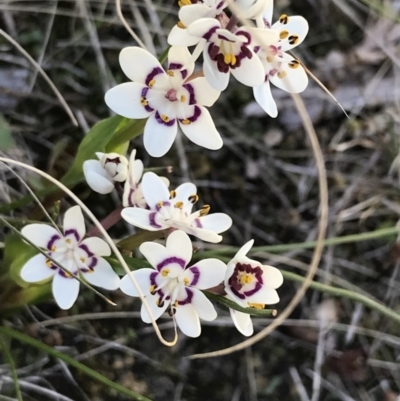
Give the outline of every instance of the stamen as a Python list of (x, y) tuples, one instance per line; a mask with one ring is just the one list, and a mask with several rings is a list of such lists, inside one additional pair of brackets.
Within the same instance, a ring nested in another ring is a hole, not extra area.
[(299, 41), (299, 36), (297, 35), (292, 35), (288, 37), (289, 44), (294, 45), (298, 43)]
[(175, 73), (173, 70), (167, 70), (167, 74), (172, 77), (174, 77)]
[[(51, 248), (51, 251), (54, 252), (56, 251), (56, 246), (53, 245)], [(67, 241), (68, 243), (68, 240)]]
[(170, 272), (170, 269), (166, 269), (168, 268), (164, 269), (163, 269), (161, 273), (162, 277), (167, 277)]
[(184, 283), (187, 287), (190, 283), (190, 282), (188, 278), (184, 278)]
[(191, 124), (191, 120), (187, 119), (183, 119), (182, 121), (181, 119), (181, 123), (185, 125), (187, 125)]
[(208, 214), (210, 210), (211, 206), (210, 208), (210, 205), (204, 205), (200, 210), (200, 216), (204, 216)]
[(280, 79), (281, 77), (281, 79), (286, 77), (287, 76), (287, 72), (285, 71), (279, 71), (277, 75)]
[(182, 103), (187, 101), (185, 100), (187, 99), (185, 95), (181, 95), (180, 100)]
[(177, 25), (180, 29), (186, 29), (186, 26), (180, 21), (179, 22), (178, 20)]
[(188, 199), (192, 204), (194, 204), (199, 200), (199, 196), (196, 194), (192, 194), (194, 195), (190, 195)]
[(182, 7), (186, 5), (191, 5), (191, 3), (192, 5), (191, 0), (179, 0), (178, 3), (179, 7)]
[(52, 267), (53, 265), (51, 260), (50, 259), (46, 259), (46, 262), (45, 262), (48, 267)]
[(253, 279), (253, 276), (249, 274), (244, 274), (240, 279), (240, 283), (243, 285), (252, 283)]
[(280, 39), (286, 39), (289, 35), (289, 31), (285, 30), (282, 30), (279, 35), (280, 37)]
[(156, 287), (157, 286), (154, 285), (150, 286), (150, 287), (149, 291), (151, 295), (154, 295), (156, 293), (155, 289), (156, 291)]
[(66, 242), (69, 244), (71, 244), (72, 240), (71, 242), (71, 239), (67, 238), (69, 239), (66, 239)]
[(160, 115), (162, 116), (160, 116), (163, 121), (167, 123), (170, 121), (170, 118), (167, 116), (163, 114)]
[(185, 204), (181, 201), (177, 201), (179, 202), (176, 202), (174, 206), (176, 207), (174, 208), (182, 209), (184, 205)]
[(248, 302), (248, 306), (251, 308), (259, 309), (260, 310), (265, 308), (265, 304), (249, 303)]
[(267, 62), (272, 63), (274, 59), (274, 56), (270, 55), (269, 54), (266, 58)]
[(290, 68), (295, 69), (299, 67), (300, 66), (300, 62), (297, 60), (296, 59), (292, 60), (289, 64), (288, 62), (288, 65)]
[(279, 22), (283, 24), (287, 24), (289, 20), (289, 18), (286, 14), (282, 14), (279, 19)]
[(85, 262), (85, 258), (83, 257), (81, 257), (80, 260), (82, 263)]
[(164, 306), (164, 302), (161, 297), (157, 299), (156, 304), (158, 307), (162, 307)]
[(175, 190), (171, 190), (170, 193), (170, 199), (172, 199), (176, 197), (176, 191)]
[(142, 106), (148, 106), (149, 103), (148, 102), (146, 98), (145, 97), (141, 97), (140, 102)]
[(148, 84), (149, 88), (152, 88), (156, 82), (155, 79), (152, 79)]
[(157, 203), (157, 207), (160, 208), (163, 206), (164, 202), (162, 201), (161, 201)]

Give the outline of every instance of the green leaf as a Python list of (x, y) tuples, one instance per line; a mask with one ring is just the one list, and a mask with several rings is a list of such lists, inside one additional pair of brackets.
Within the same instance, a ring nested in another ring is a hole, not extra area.
[(5, 151), (9, 149), (14, 146), (15, 146), (15, 142), (12, 136), (12, 133), (10, 127), (7, 122), (1, 114), (0, 115), (0, 149), (1, 151)]
[(147, 119), (141, 119), (139, 120), (127, 120), (129, 122), (118, 128), (118, 129), (107, 144), (105, 150), (107, 152), (111, 152), (115, 149), (142, 134), (146, 123)]
[(147, 241), (153, 241), (164, 237), (164, 231), (142, 231), (138, 233), (126, 238), (123, 240), (119, 241), (117, 245), (121, 248), (127, 250), (131, 251), (139, 247), (143, 243)]

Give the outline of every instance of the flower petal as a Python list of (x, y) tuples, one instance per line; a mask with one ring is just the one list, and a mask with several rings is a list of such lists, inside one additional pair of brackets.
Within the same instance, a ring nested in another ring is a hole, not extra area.
[(213, 213), (199, 218), (202, 228), (216, 232), (218, 234), (227, 230), (232, 226), (232, 221), (231, 217), (224, 213)]
[(169, 227), (169, 225), (165, 224), (165, 220), (162, 218), (161, 214), (153, 211), (135, 207), (128, 207), (123, 209), (121, 213), (121, 217), (130, 224), (142, 229), (150, 231), (156, 231), (164, 229)]
[(309, 29), (309, 25), (306, 19), (301, 16), (288, 16), (279, 20), (272, 25), (271, 29), (280, 32), (285, 31), (286, 39), (281, 41), (282, 49), (285, 52), (294, 48), (302, 43), (307, 35)]
[(164, 123), (156, 112), (151, 115), (146, 123), (144, 133), (144, 145), (147, 152), (153, 157), (162, 157), (168, 152), (172, 145), (175, 139), (177, 132), (177, 125), (175, 116), (169, 123)]
[(185, 263), (184, 268), (189, 263), (192, 257), (193, 251), (193, 247), (190, 239), (188, 235), (184, 232), (180, 230), (178, 230), (171, 233), (168, 237), (166, 243), (166, 248), (169, 254), (177, 257), (182, 259)]
[(230, 263), (234, 260), (241, 259), (239, 258), (245, 257), (252, 247), (254, 243), (254, 240), (252, 239), (242, 246), (231, 261), (228, 263)]
[(203, 3), (196, 3), (188, 6), (182, 7), (179, 11), (179, 18), (186, 27), (187, 27), (194, 22), (202, 18), (209, 18), (209, 17), (213, 18), (222, 11), (220, 8), (211, 7)]
[(207, 45), (203, 52), (203, 60), (204, 58), (203, 66), (203, 70), (204, 76), (212, 88), (218, 91), (223, 91), (227, 88), (229, 81), (230, 75), (230, 71), (225, 73), (218, 70), (217, 63), (211, 59), (208, 50), (212, 43)]
[(61, 238), (61, 237), (57, 230), (53, 227), (49, 225), (45, 224), (31, 224), (22, 228), (21, 233), (25, 237), (38, 247), (48, 249), (50, 250), (52, 243), (56, 240)]
[(177, 25), (175, 25), (171, 30), (168, 36), (167, 40), (169, 45), (176, 46), (186, 46), (188, 47), (196, 45), (200, 40), (201, 39), (197, 36), (193, 36), (189, 34), (186, 28), (181, 28)]
[(80, 206), (73, 206), (66, 211), (64, 215), (63, 226), (64, 234), (65, 236), (69, 235), (75, 238), (77, 242), (81, 241), (85, 235), (86, 231), (84, 219)]
[(190, 89), (193, 91), (196, 103), (199, 105), (210, 107), (216, 102), (219, 97), (221, 92), (215, 89), (208, 83), (207, 79), (203, 77), (199, 77), (192, 80), (185, 84), (185, 87), (188, 91)]
[(216, 286), (220, 284), (224, 279), (227, 267), (223, 262), (217, 259), (211, 258), (209, 259), (205, 259), (186, 269), (184, 276), (189, 279), (189, 285), (198, 289), (203, 290), (211, 288)]
[(185, 45), (179, 45), (177, 46), (172, 46), (168, 53), (168, 70), (175, 71), (173, 77), (170, 77), (171, 82), (178, 81), (182, 81), (191, 76), (194, 70), (195, 64), (191, 57), (191, 55), (189, 51)]
[(239, 9), (234, 12), (238, 18), (246, 18), (253, 19), (257, 18), (261, 16), (265, 10), (270, 0), (235, 0), (235, 5), (236, 3)]
[(193, 207), (193, 201), (196, 197), (197, 193), (197, 189), (195, 185), (192, 183), (184, 183), (180, 185), (175, 189), (176, 196), (172, 199), (172, 203), (183, 202), (184, 206), (183, 207), (186, 213), (190, 214)]
[(231, 70), (232, 75), (241, 83), (247, 86), (253, 87), (260, 86), (264, 82), (265, 76), (264, 72), (264, 68), (260, 60), (251, 49), (247, 49), (252, 53), (252, 58), (244, 57), (241, 61), (240, 67)]
[(53, 276), (57, 270), (51, 268), (46, 265), (46, 258), (43, 254), (38, 254), (33, 257), (27, 261), (20, 272), (21, 278), (25, 281), (30, 283), (43, 281)]
[(194, 36), (200, 37), (203, 38), (207, 38), (214, 33), (216, 29), (220, 29), (221, 28), (221, 24), (220, 23), (217, 19), (211, 18), (202, 18), (190, 24), (187, 28), (188, 34)]
[[(279, 71), (280, 73), (279, 75), (284, 77), (280, 78), (277, 74), (269, 77), (272, 84), (273, 84), (279, 88), (290, 93), (299, 93), (305, 90), (308, 84), (308, 78), (307, 74), (302, 66), (298, 64), (297, 59), (294, 63), (296, 67), (291, 69), (290, 65), (294, 65), (289, 62), (289, 64), (283, 63)], [(291, 60), (296, 60), (292, 57), (290, 57)]]
[(144, 174), (142, 182), (142, 187), (143, 193), (147, 203), (151, 209), (157, 209), (159, 202), (168, 202), (170, 195), (168, 188), (158, 175), (152, 172), (148, 172)]
[(85, 238), (80, 244), (80, 247), (84, 246), (85, 247), (86, 246), (91, 253), (97, 256), (109, 256), (111, 255), (111, 251), (110, 247), (107, 242), (100, 238), (96, 237)]
[(265, 83), (259, 86), (253, 88), (253, 93), (256, 101), (269, 116), (273, 118), (277, 117), (278, 113), (277, 107), (272, 95), (269, 81), (266, 81)]
[(146, 118), (154, 112), (150, 107), (141, 105), (141, 99), (145, 86), (142, 84), (134, 82), (128, 82), (116, 86), (107, 91), (105, 95), (105, 102), (110, 109), (111, 109), (116, 113), (127, 118), (137, 119)]
[(142, 177), (144, 168), (143, 162), (140, 160), (138, 159), (134, 161), (133, 166), (133, 173), (132, 173), (134, 180), (136, 184), (139, 183)]
[(160, 263), (167, 259), (171, 256), (171, 252), (168, 251), (165, 246), (155, 242), (145, 242), (140, 245), (139, 250), (142, 254), (156, 270)]
[(283, 276), (279, 269), (269, 265), (262, 265), (261, 267), (263, 271), (264, 272), (262, 278), (263, 276), (264, 285), (266, 285), (271, 288), (275, 289), (280, 287), (283, 283)]
[(262, 304), (272, 305), (278, 303), (280, 299), (276, 290), (271, 288), (267, 287), (268, 284), (266, 283), (256, 293), (246, 297), (246, 301), (249, 303), (253, 303)]
[(193, 297), (191, 303), (195, 308), (200, 318), (206, 321), (212, 321), (216, 319), (217, 313), (213, 305), (209, 299), (200, 291), (192, 288), (193, 293)]
[[(157, 304), (159, 297), (158, 295), (148, 295), (147, 297), (146, 295), (146, 300), (152, 313), (154, 319), (157, 320), (166, 310), (169, 306), (171, 302), (165, 301), (161, 307), (160, 308)], [(151, 320), (146, 308), (144, 304), (142, 304), (141, 309), (141, 316), (142, 320), (146, 323), (151, 323)]]
[[(155, 269), (146, 268), (142, 268), (132, 272), (132, 273), (138, 284), (144, 296), (150, 295), (150, 291), (151, 283), (150, 278), (151, 274), (155, 273)], [(128, 274), (121, 279), (120, 283), (120, 287), (121, 291), (130, 296), (135, 297), (139, 297), (139, 294), (131, 279)]]
[(186, 335), (190, 337), (198, 337), (201, 333), (201, 328), (198, 314), (194, 306), (190, 303), (185, 305), (179, 305), (176, 309), (176, 313), (175, 315), (177, 324), (181, 331)]
[(185, 124), (180, 122), (180, 127), (186, 136), (193, 142), (198, 145), (212, 150), (216, 150), (221, 148), (223, 144), (221, 137), (216, 128), (210, 114), (208, 110), (202, 106), (195, 106), (195, 115), (190, 118), (191, 123)]
[(56, 301), (60, 308), (65, 310), (70, 309), (75, 302), (78, 296), (80, 284), (79, 281), (74, 278), (65, 278), (59, 273), (55, 274), (52, 285), (52, 289), (53, 295)]
[(114, 188), (114, 183), (111, 176), (107, 172), (101, 165), (100, 161), (94, 160), (88, 160), (83, 163), (83, 171), (87, 182), (91, 189), (101, 194), (106, 194), (111, 192)]
[(95, 286), (103, 288), (107, 290), (115, 290), (119, 288), (120, 280), (118, 275), (114, 271), (111, 266), (106, 260), (102, 258), (98, 258), (97, 263), (93, 271), (85, 272), (81, 272), (87, 282)]
[(185, 231), (189, 234), (193, 235), (200, 239), (200, 240), (212, 243), (217, 243), (221, 241), (222, 241), (223, 236), (219, 235), (213, 231), (197, 227), (192, 225), (193, 226), (187, 227), (186, 226)]
[(246, 336), (250, 336), (252, 335), (254, 331), (253, 326), (250, 315), (245, 313), (240, 312), (232, 309), (230, 309), (230, 314), (233, 321), (238, 331), (242, 334)]

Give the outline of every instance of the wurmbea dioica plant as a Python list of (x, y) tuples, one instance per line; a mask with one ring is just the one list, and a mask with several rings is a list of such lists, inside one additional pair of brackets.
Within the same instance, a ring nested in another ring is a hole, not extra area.
[[(271, 93), (270, 83), (283, 90), (295, 93), (303, 91), (308, 84), (307, 75), (299, 60), (287, 53), (304, 40), (309, 26), (303, 17), (282, 15), (272, 26), (273, 0), (235, 0), (231, 12), (227, 7), (229, 2), (216, 0), (180, 0), (179, 22), (173, 27), (167, 41), (171, 44), (165, 71), (160, 61), (147, 51), (137, 47), (127, 47), (120, 52), (121, 69), (132, 82), (122, 83), (111, 89), (105, 95), (106, 104), (116, 113), (129, 119), (147, 119), (144, 128), (144, 147), (152, 157), (164, 156), (172, 146), (179, 127), (194, 144), (217, 151), (223, 143), (207, 108), (212, 106), (229, 84), (230, 73), (244, 85), (252, 87), (257, 102), (272, 117), (277, 116), (277, 108)], [(283, 282), (282, 274), (275, 268), (250, 259), (247, 255), (253, 244), (253, 240), (245, 244), (227, 265), (217, 259), (205, 259), (188, 266), (193, 255), (193, 246), (188, 234), (206, 242), (219, 243), (222, 239), (222, 234), (232, 226), (232, 219), (225, 213), (209, 213), (210, 205), (204, 205), (197, 211), (192, 211), (194, 205), (199, 199), (196, 186), (188, 181), (169, 191), (169, 180), (152, 172), (146, 172), (134, 149), (128, 158), (116, 152), (125, 147), (110, 147), (104, 142), (101, 148), (94, 149), (83, 164), (83, 172), (89, 186), (99, 194), (108, 194), (116, 188), (121, 196), (121, 207), (109, 215), (115, 219), (111, 225), (121, 218), (130, 224), (145, 231), (159, 232), (165, 243), (142, 241), (139, 250), (153, 268), (147, 268), (145, 260), (133, 274), (150, 307), (153, 316), (156, 320), (166, 311), (174, 318), (184, 334), (194, 337), (200, 335), (200, 319), (211, 320), (216, 318), (217, 312), (202, 290), (216, 291), (222, 299), (229, 299), (231, 317), (238, 330), (247, 337), (253, 333), (253, 325), (248, 313), (280, 302), (277, 290)], [(20, 274), (25, 282), (34, 283), (52, 279), (53, 296), (61, 308), (69, 309), (78, 297), (79, 285), (76, 275), (96, 286), (109, 290), (117, 290), (120, 280), (104, 257), (110, 256), (110, 247), (102, 240), (95, 237), (85, 239), (85, 226), (80, 207), (71, 207), (64, 215), (63, 233), (46, 224), (31, 224), (22, 229), (22, 234), (59, 264), (62, 269), (40, 253), (23, 264)], [(140, 294), (128, 275), (121, 280), (120, 288), (125, 294), (136, 297)], [(203, 52), (203, 69), (194, 73), (195, 61)], [(243, 26), (238, 20), (245, 17), (253, 19), (257, 26)], [(143, 321), (150, 322), (151, 316), (143, 306), (140, 313)], [(189, 46), (196, 46), (190, 53)]]

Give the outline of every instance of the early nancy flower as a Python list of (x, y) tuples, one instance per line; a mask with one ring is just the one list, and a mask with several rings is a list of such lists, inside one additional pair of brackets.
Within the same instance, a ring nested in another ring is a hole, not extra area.
[(102, 194), (106, 194), (112, 192), (116, 182), (122, 182), (126, 180), (128, 172), (128, 160), (123, 156), (117, 153), (107, 153), (95, 152), (99, 160), (88, 160), (83, 163), (83, 169), (85, 177), (89, 186), (95, 191)]
[(232, 219), (227, 215), (223, 213), (208, 214), (210, 208), (207, 204), (197, 212), (192, 213), (193, 204), (197, 202), (198, 198), (196, 185), (189, 183), (181, 184), (175, 191), (170, 192), (162, 179), (152, 172), (149, 172), (144, 175), (142, 182), (142, 189), (144, 197), (149, 209), (133, 208), (129, 207), (122, 210), (121, 215), (128, 223), (140, 228), (151, 231), (156, 231), (171, 228), (179, 229), (197, 237), (204, 241), (216, 243), (222, 241), (222, 236), (218, 234), (230, 228), (232, 224)]
[(144, 145), (148, 153), (154, 157), (160, 157), (166, 154), (173, 144), (179, 126), (187, 137), (193, 142), (200, 146), (214, 150), (222, 147), (222, 140), (216, 129), (209, 112), (204, 106), (212, 106), (221, 94), (209, 85), (204, 77), (200, 77), (188, 80), (194, 71), (194, 62), (190, 62), (190, 54), (185, 47), (171, 47), (168, 56), (168, 68), (165, 72), (158, 60), (148, 52), (138, 47), (129, 47), (122, 50), (119, 58), (122, 70), (133, 82), (123, 83), (109, 90), (105, 96), (106, 103), (113, 111), (127, 118), (148, 118), (144, 131)]
[(67, 210), (64, 216), (63, 235), (53, 227), (45, 224), (31, 224), (24, 227), (20, 232), (29, 240), (38, 247), (43, 248), (49, 256), (62, 265), (70, 274), (61, 269), (43, 255), (39, 254), (31, 258), (23, 267), (21, 271), (22, 280), (32, 283), (39, 282), (53, 277), (52, 286), (53, 295), (58, 305), (63, 309), (69, 309), (74, 303), (78, 296), (80, 283), (72, 275), (81, 275), (89, 283), (108, 290), (114, 290), (118, 288), (120, 279), (109, 264), (102, 256), (109, 256), (111, 252), (109, 245), (102, 239), (95, 237), (83, 239), (86, 231), (83, 215), (80, 206), (75, 206)]
[[(199, 318), (208, 321), (215, 320), (217, 314), (212, 304), (200, 290), (209, 289), (221, 283), (226, 272), (226, 265), (218, 259), (206, 259), (196, 263), (192, 267), (187, 267), (192, 257), (193, 250), (191, 242), (187, 234), (180, 230), (173, 232), (168, 236), (165, 247), (155, 242), (144, 242), (139, 249), (149, 262), (153, 268), (144, 268), (137, 270), (132, 273), (148, 303), (154, 319), (158, 319), (166, 310), (171, 316), (175, 315), (178, 326), (185, 335), (192, 337), (198, 337), (201, 332), (200, 322)], [(120, 288), (125, 294), (136, 297), (140, 295), (127, 274), (121, 281)], [(144, 322), (150, 323), (151, 319), (144, 305), (141, 306), (141, 317)]]
[[(283, 283), (283, 277), (280, 271), (274, 267), (268, 265), (264, 265), (246, 256), (255, 241), (251, 240), (242, 247), (228, 264), (225, 279), (225, 289), (228, 298), (232, 300), (242, 307), (248, 307), (263, 308), (265, 304), (271, 305), (279, 302), (279, 297), (276, 291)], [(249, 336), (253, 334), (253, 326), (250, 315), (245, 313), (230, 309), (232, 319), (237, 329), (244, 335)]]

